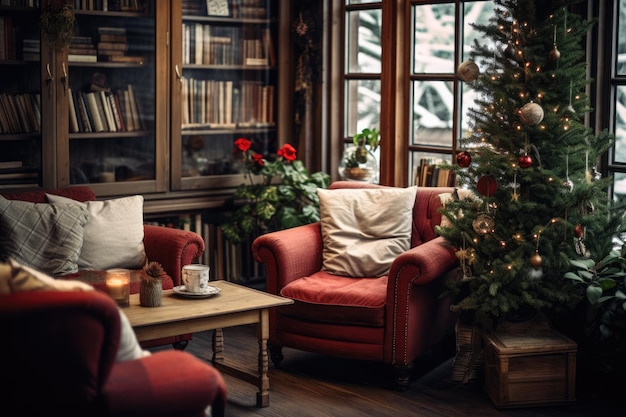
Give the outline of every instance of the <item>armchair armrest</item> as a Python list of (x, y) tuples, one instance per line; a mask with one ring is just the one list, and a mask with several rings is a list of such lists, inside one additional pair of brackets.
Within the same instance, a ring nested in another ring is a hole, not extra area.
[(206, 408), (210, 403), (212, 416), (223, 416), (227, 397), (226, 385), (220, 373), (208, 364), (188, 353), (174, 350), (157, 352), (137, 360), (116, 363), (103, 390), (104, 398), (111, 415), (126, 416), (149, 416), (162, 415), (203, 416)]
[(455, 249), (442, 237), (438, 237), (434, 239), (412, 248), (399, 256), (393, 262), (389, 272), (390, 283), (392, 282), (407, 289), (409, 284), (421, 285), (425, 285), (435, 280), (445, 276), (448, 272), (458, 266), (458, 260), (455, 253)]
[[(411, 249), (397, 257), (390, 268), (388, 279), (386, 313), (388, 329), (393, 329), (385, 339), (386, 355), (392, 356), (392, 363), (407, 365), (411, 363), (409, 359), (417, 356), (427, 348), (441, 339), (453, 328), (454, 318), (447, 301), (439, 299), (446, 280), (453, 275), (458, 263), (454, 248), (442, 237), (438, 237)], [(418, 335), (412, 334), (410, 329), (423, 329), (423, 334)]]
[(178, 229), (151, 225), (144, 225), (144, 244), (148, 260), (159, 262), (170, 277), (172, 278), (174, 286), (181, 285), (181, 271), (183, 266), (192, 263), (205, 249), (205, 243), (201, 236), (194, 232), (186, 231)]
[(255, 239), (252, 246), (252, 250), (255, 258), (258, 262), (265, 263), (266, 269), (267, 291), (276, 295), (287, 284), (299, 278), (307, 276), (319, 271), (322, 265), (322, 245), (321, 228), (319, 222), (261, 235)]

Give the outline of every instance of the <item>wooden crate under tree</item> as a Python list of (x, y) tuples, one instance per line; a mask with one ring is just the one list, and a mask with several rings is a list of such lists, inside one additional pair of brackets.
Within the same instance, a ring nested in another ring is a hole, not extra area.
[(558, 332), (547, 327), (542, 328), (514, 328), (484, 334), (485, 388), (494, 405), (499, 408), (525, 407), (543, 405), (554, 405), (575, 402), (576, 346), (575, 342)]

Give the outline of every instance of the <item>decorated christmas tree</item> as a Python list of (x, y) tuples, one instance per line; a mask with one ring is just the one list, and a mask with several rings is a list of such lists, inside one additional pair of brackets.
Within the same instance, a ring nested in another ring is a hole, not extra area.
[(593, 24), (574, 13), (576, 1), (495, 0), (495, 13), (487, 25), (474, 25), (484, 36), (474, 42), (470, 58), (459, 66), (458, 75), (480, 97), (468, 114), (470, 123), (468, 136), (460, 139), (460, 151), (454, 164), (459, 188), (442, 211), (450, 221), (449, 227), (440, 227), (439, 232), (456, 248), (461, 267), (459, 279), (451, 281), (450, 286), (455, 296), (455, 308), (481, 326), (495, 326), (500, 320), (543, 315), (549, 318), (573, 308), (584, 296), (585, 291), (564, 277), (572, 259), (602, 259), (611, 249), (612, 239), (620, 225), (620, 218), (612, 212), (608, 191), (610, 179), (602, 177), (596, 169), (599, 158), (612, 144), (612, 137), (607, 132), (595, 133), (585, 125), (585, 115), (592, 111), (586, 89), (592, 81), (588, 78), (585, 60), (585, 37)]

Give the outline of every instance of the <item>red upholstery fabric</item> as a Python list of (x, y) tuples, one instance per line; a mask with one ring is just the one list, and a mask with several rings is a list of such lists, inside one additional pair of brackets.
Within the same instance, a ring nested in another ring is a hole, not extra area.
[(73, 292), (42, 291), (0, 295), (0, 324), (5, 336), (0, 344), (0, 400), (4, 409), (11, 410), (21, 416), (61, 415), (66, 416), (203, 416), (206, 407), (214, 403), (213, 416), (223, 415), (226, 396), (226, 387), (220, 374), (213, 368), (189, 354), (178, 351), (162, 351), (141, 359), (125, 362), (115, 362), (120, 335), (119, 309), (109, 297), (97, 291)]
[[(201, 236), (195, 233), (178, 229), (148, 225), (144, 225), (144, 245), (148, 261), (160, 262), (167, 274), (163, 279), (163, 290), (170, 289), (181, 284), (181, 271), (183, 266), (191, 263), (205, 251), (205, 245)], [(83, 202), (96, 200), (96, 196), (89, 186), (74, 186), (60, 189), (0, 193), (7, 199), (27, 201), (37, 203), (47, 203), (46, 193), (58, 195)], [(104, 283), (105, 271), (78, 271), (77, 273), (64, 276), (63, 279), (74, 279), (89, 283), (100, 290), (107, 291)], [(155, 346), (190, 340), (191, 334), (155, 340), (141, 343), (145, 347)], [(131, 293), (138, 293), (140, 278), (145, 273), (141, 270), (133, 270), (131, 274)]]
[[(320, 224), (316, 223), (263, 235), (255, 239), (252, 249), (256, 260), (266, 265), (267, 292), (295, 298), (294, 305), (280, 307), (270, 312), (270, 344), (337, 356), (380, 361), (396, 366), (409, 366), (418, 356), (454, 331), (455, 316), (449, 311), (449, 300), (439, 300), (447, 278), (456, 275), (458, 264), (455, 252), (433, 229), (441, 220), (439, 194), (454, 191), (450, 188), (419, 187), (413, 212), (412, 248), (395, 259), (387, 276), (379, 279), (338, 277), (320, 272), (322, 265), (322, 241)], [(360, 188), (377, 186), (354, 182), (334, 182), (330, 188)]]
[(299, 279), (285, 286), (281, 291), (282, 296), (300, 301), (282, 310), (284, 314), (316, 321), (333, 323), (340, 322), (348, 324), (382, 327), (384, 323), (384, 308), (386, 301), (387, 276), (375, 278), (352, 278), (336, 276), (321, 271), (311, 276)]

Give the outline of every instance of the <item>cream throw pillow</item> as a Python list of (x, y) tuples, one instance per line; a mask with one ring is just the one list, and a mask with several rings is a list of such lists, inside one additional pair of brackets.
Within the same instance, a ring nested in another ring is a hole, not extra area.
[[(41, 272), (29, 267), (22, 265), (13, 259), (9, 259), (9, 263), (0, 263), (0, 294), (5, 294), (34, 291), (93, 291), (94, 289), (91, 285), (75, 280), (71, 280), (55, 279)], [(117, 362), (136, 359), (150, 355), (150, 352), (142, 349), (137, 340), (131, 325), (124, 313), (118, 308), (120, 314), (121, 328), (120, 341), (116, 358)]]
[(146, 255), (143, 241), (144, 237), (143, 218), (143, 196), (140, 195), (101, 201), (80, 202), (68, 198), (55, 195), (47, 194), (47, 198), (50, 203), (61, 204), (69, 204), (87, 207), (90, 217), (84, 229), (83, 244), (78, 260), (78, 269), (83, 270), (104, 270), (114, 268), (138, 269), (143, 267), (146, 261)]
[(386, 275), (394, 259), (410, 248), (413, 217), (412, 213), (415, 202), (417, 187), (403, 188), (379, 188), (345, 189), (318, 189), (320, 205), (321, 229), (323, 241), (323, 270), (332, 274), (351, 277), (376, 277)]

